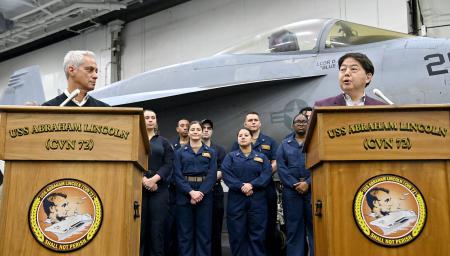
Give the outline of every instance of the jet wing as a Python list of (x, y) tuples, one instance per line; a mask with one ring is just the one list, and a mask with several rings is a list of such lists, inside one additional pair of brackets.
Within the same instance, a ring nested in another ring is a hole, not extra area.
[(124, 105), (141, 102), (157, 99), (170, 97), (182, 94), (192, 93), (206, 90), (205, 88), (195, 87), (190, 88), (164, 90), (151, 92), (133, 93), (135, 94), (122, 95), (104, 98), (101, 98), (102, 101), (108, 104), (113, 106)]
[(316, 65), (316, 55), (228, 55), (224, 56), (216, 56), (194, 62), (185, 63), (149, 71), (92, 92), (92, 96), (114, 106), (121, 105), (139, 106), (144, 102), (177, 97), (184, 102), (183, 96), (189, 96), (191, 103), (193, 98), (202, 100), (199, 95), (207, 96), (225, 94), (266, 84), (272, 84), (277, 82), (324, 76), (328, 74)]
[[(165, 99), (167, 100), (176, 98), (178, 102), (182, 101), (184, 103), (192, 102), (194, 98), (199, 99), (203, 98), (203, 95), (207, 97), (216, 96), (222, 94), (227, 94), (256, 87), (283, 81), (296, 80), (302, 79), (302, 77), (291, 77), (293, 78), (288, 78), (264, 81), (255, 81), (248, 83), (218, 86), (196, 87), (164, 90), (145, 92), (102, 98), (99, 99), (112, 106), (133, 105), (138, 107), (141, 103), (161, 99), (159, 100)], [(320, 77), (326, 75), (324, 74), (310, 76), (309, 78)], [(186, 96), (184, 100), (182, 96)]]

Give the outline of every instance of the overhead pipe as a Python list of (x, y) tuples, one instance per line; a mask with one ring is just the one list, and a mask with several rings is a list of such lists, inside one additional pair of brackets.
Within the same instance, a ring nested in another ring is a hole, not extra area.
[(34, 9), (33, 9), (29, 11), (16, 16), (11, 19), (11, 20), (16, 21), (22, 18), (30, 15), (43, 10), (43, 9), (47, 8), (52, 5), (62, 2), (62, 0), (54, 0), (39, 6)]
[(111, 11), (118, 10), (128, 7), (124, 4), (106, 3), (107, 4), (87, 3), (76, 3), (71, 5), (56, 12), (50, 17), (45, 17), (42, 19), (29, 23), (25, 23), (25, 27), (18, 29), (14, 29), (5, 33), (0, 35), (0, 39), (7, 37), (14, 37), (14, 35), (19, 33), (23, 31), (14, 31), (17, 30), (30, 30), (38, 24), (42, 24), (51, 20), (58, 16), (62, 15), (65, 17), (72, 15), (68, 13), (71, 12), (75, 9), (79, 9), (98, 10), (106, 10)]
[[(4, 48), (0, 48), (0, 52), (7, 51), (19, 46), (29, 43), (38, 39), (41, 38), (51, 35), (62, 30), (68, 30), (68, 29), (76, 24), (70, 24), (72, 25), (68, 25), (61, 28), (57, 28), (50, 30), (48, 30), (44, 33), (39, 34), (38, 36), (34, 36), (34, 37), (16, 44), (8, 46), (5, 46), (5, 40), (10, 39), (8, 38), (0, 39), (0, 45), (2, 45), (6, 47)], [(88, 17), (78, 21), (77, 25), (78, 24), (91, 20), (92, 20), (92, 17)], [(101, 15), (107, 13), (106, 11), (102, 12), (98, 14)], [(29, 31), (24, 31), (20, 33), (29, 33)], [(36, 27), (39, 28), (39, 27), (40, 26)], [(77, 33), (79, 33), (78, 30)]]
[[(64, 8), (54, 13), (52, 13), (47, 9), (52, 5), (63, 2), (62, 0), (53, 0), (34, 9), (22, 14), (16, 16), (12, 19), (17, 21), (16, 28), (0, 35), (0, 52), (4, 52), (33, 41), (82, 23), (91, 19), (102, 15), (111, 11), (125, 9), (130, 4), (141, 0), (124, 0), (121, 4), (115, 3), (94, 3), (78, 2)], [(93, 10), (101, 10), (93, 16), (82, 18), (68, 25), (64, 25), (58, 24), (52, 27), (55, 27), (48, 30), (48, 24), (52, 22), (62, 20), (62, 24), (68, 16), (85, 11), (90, 11)], [(48, 14), (42, 19), (28, 23), (20, 22), (20, 19), (38, 12), (42, 11)], [(18, 42), (16, 43), (6, 43), (9, 42)], [(24, 38), (28, 38), (28, 40), (23, 40)]]

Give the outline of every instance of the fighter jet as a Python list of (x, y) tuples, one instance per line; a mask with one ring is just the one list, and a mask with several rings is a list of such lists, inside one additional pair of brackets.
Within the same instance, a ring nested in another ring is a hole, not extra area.
[(303, 107), (312, 105), (316, 100), (340, 94), (338, 83), (338, 58), (349, 52), (363, 52), (373, 61), (375, 68), (374, 78), (365, 92), (372, 97), (372, 89), (377, 88), (397, 104), (447, 103), (449, 98), (450, 40), (420, 37), (335, 19), (311, 19), (297, 22), (268, 31), (210, 57), (151, 70), (91, 92), (91, 95), (114, 106), (135, 106), (153, 109), (158, 113), (159, 127), (163, 135), (170, 138), (175, 136), (175, 128), (177, 120), (183, 117), (191, 120), (212, 119), (214, 123), (216, 144), (230, 145), (238, 128), (242, 126), (245, 113), (249, 111), (259, 111), (262, 123), (262, 131), (280, 141), (290, 130), (293, 116)]
[(214, 140), (228, 146), (238, 127), (242, 126), (245, 112), (254, 111), (261, 113), (262, 131), (280, 140), (289, 132), (293, 117), (303, 107), (313, 105), (316, 100), (340, 94), (338, 83), (338, 58), (349, 52), (363, 52), (373, 61), (375, 68), (374, 78), (365, 92), (372, 97), (372, 89), (377, 88), (397, 104), (447, 103), (449, 98), (450, 40), (420, 37), (335, 19), (313, 19), (296, 22), (258, 35), (244, 42), (211, 57), (151, 70), (92, 92), (93, 96), (113, 105), (120, 106), (139, 106), (153, 109), (158, 113), (160, 129), (173, 134), (176, 121), (183, 116), (192, 119), (210, 118), (215, 121), (215, 133), (220, 136)]

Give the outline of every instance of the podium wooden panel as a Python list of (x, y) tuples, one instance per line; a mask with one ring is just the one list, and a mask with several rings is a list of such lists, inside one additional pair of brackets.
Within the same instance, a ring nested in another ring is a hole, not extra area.
[[(3, 199), (0, 212), (0, 255), (57, 255), (62, 253), (46, 249), (34, 239), (28, 224), (28, 213), (34, 197), (47, 184), (60, 179), (77, 179), (91, 186), (97, 193), (103, 205), (103, 222), (97, 234), (89, 244), (77, 250), (65, 253), (69, 255), (139, 255), (140, 218), (134, 218), (134, 202), (141, 204), (141, 183), (142, 171), (147, 169), (148, 142), (142, 113), (142, 109), (130, 108), (10, 107), (1, 107), (0, 112), (0, 159), (6, 160)], [(22, 136), (18, 136), (15, 129), (22, 129)], [(74, 129), (69, 131), (68, 124)], [(23, 131), (28, 127), (28, 133)]]
[[(330, 107), (322, 107), (315, 109), (306, 139), (307, 167), (311, 169), (313, 178), (312, 189), (313, 218), (315, 245), (315, 255), (321, 256), (326, 255), (375, 255), (379, 256), (450, 255), (450, 140), (448, 132), (450, 128), (450, 105), (409, 105), (405, 106)], [(368, 239), (358, 227), (354, 219), (353, 204), (358, 189), (369, 179), (382, 174), (398, 175), (412, 182), (420, 191), (426, 204), (426, 223), (421, 233), (413, 241), (398, 247), (380, 245)], [(319, 210), (315, 204), (319, 199), (322, 203), (321, 216), (314, 216), (314, 212)]]

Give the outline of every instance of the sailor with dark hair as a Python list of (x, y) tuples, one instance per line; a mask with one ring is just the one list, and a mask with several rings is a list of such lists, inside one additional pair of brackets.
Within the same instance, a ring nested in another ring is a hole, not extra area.
[[(248, 129), (252, 132), (252, 149), (257, 152), (262, 153), (268, 158), (271, 163), (273, 175), (277, 170), (276, 163), (276, 153), (277, 145), (275, 140), (261, 132), (261, 123), (259, 113), (253, 111), (246, 114), (244, 122), (244, 127)], [(277, 248), (277, 237), (278, 233), (277, 224), (277, 215), (278, 211), (277, 198), (277, 194), (273, 178), (271, 178), (268, 185), (266, 187), (266, 191), (265, 195), (267, 198), (268, 211), (267, 216), (267, 224), (266, 239), (267, 255), (272, 256), (279, 255), (279, 248)], [(237, 142), (235, 142), (232, 147), (232, 151), (238, 150), (239, 146)]]
[(144, 118), (151, 151), (148, 158), (148, 170), (144, 175), (142, 179), (143, 190), (142, 191), (142, 209), (141, 226), (140, 249), (140, 255), (148, 255), (153, 256), (160, 255), (164, 255), (164, 237), (166, 230), (165, 220), (169, 212), (169, 179), (172, 174), (174, 153), (171, 144), (163, 137), (157, 133), (157, 117), (155, 112), (151, 110), (144, 110)]
[(216, 180), (217, 161), (215, 151), (201, 142), (202, 130), (200, 122), (196, 121), (191, 121), (189, 128), (189, 143), (179, 149), (175, 152), (174, 167), (174, 175), (177, 189), (176, 192), (176, 210), (179, 251), (179, 256), (206, 256), (211, 255), (212, 212), (212, 189)]
[(183, 146), (189, 143), (188, 131), (189, 123), (190, 123), (188, 119), (184, 118), (182, 118), (178, 120), (177, 123), (176, 131), (178, 135), (177, 136), (172, 142), (172, 147), (173, 145), (174, 150), (177, 150)]
[(299, 114), (302, 114), (306, 116), (308, 120), (311, 118), (311, 113), (312, 115), (313, 108), (309, 106), (307, 106), (303, 108), (299, 111)]
[(311, 192), (311, 173), (305, 166), (306, 157), (304, 153), (302, 153), (304, 144), (303, 143), (305, 137), (308, 121), (306, 116), (300, 113), (294, 117), (292, 125), (295, 132), (282, 141), (277, 151), (277, 157), (278, 173), (283, 185), (283, 191), (282, 195), (283, 203), (283, 209), (287, 233), (287, 248), (286, 250), (287, 256), (306, 255), (309, 248), (310, 255), (314, 255), (312, 220)]
[[(307, 118), (308, 122), (309, 122), (310, 119), (312, 114), (313, 108), (309, 106), (305, 106), (307, 107), (302, 108), (299, 112), (298, 114), (302, 114)], [(295, 131), (293, 131), (293, 132), (285, 136), (284, 139), (288, 138), (289, 137), (295, 136)], [(296, 115), (294, 118), (295, 119)]]
[(213, 122), (209, 119), (205, 119), (201, 121), (201, 123), (203, 129), (202, 136), (202, 140), (204, 144), (214, 149), (216, 153), (217, 157), (217, 177), (216, 182), (213, 188), (213, 211), (212, 234), (212, 255), (217, 256), (222, 256), (222, 245), (221, 241), (222, 225), (224, 214), (224, 194), (221, 182), (222, 180), (222, 176), (221, 165), (226, 153), (224, 147), (221, 146), (212, 142), (213, 129), (214, 127)]
[[(175, 256), (178, 255), (178, 239), (176, 221), (176, 187), (174, 175), (172, 172), (172, 176), (167, 180), (170, 182), (169, 189), (169, 212), (166, 218), (166, 225), (165, 240), (164, 247), (165, 255), (171, 255)], [(185, 118), (182, 118), (177, 121), (176, 131), (178, 135), (172, 142), (172, 146), (175, 152), (183, 146), (189, 143), (188, 129), (189, 127), (189, 120)]]
[(70, 106), (74, 107), (78, 106), (83, 107), (108, 107), (109, 105), (88, 95), (87, 92), (94, 90), (98, 76), (98, 70), (94, 53), (90, 51), (69, 51), (64, 58), (63, 66), (68, 85), (67, 89), (61, 94), (54, 98), (42, 104), (42, 106), (58, 106), (67, 100), (75, 90), (79, 89), (79, 94), (71, 100), (67, 102), (65, 106)]
[(268, 209), (267, 204), (266, 189), (272, 177), (270, 160), (262, 153), (252, 149), (252, 132), (246, 128), (241, 128), (238, 132), (237, 137), (238, 149), (227, 154), (222, 165), (224, 181), (229, 188), (228, 196), (227, 215), (227, 225), (229, 233), (230, 244), (232, 255), (267, 255), (266, 245), (268, 241), (265, 241), (266, 237), (266, 231), (268, 220)]

